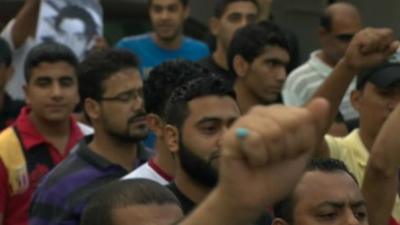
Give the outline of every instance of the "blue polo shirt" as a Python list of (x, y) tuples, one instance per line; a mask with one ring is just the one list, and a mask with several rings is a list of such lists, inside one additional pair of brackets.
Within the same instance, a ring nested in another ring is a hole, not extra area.
[[(108, 183), (119, 179), (129, 173), (124, 168), (111, 162), (89, 149), (88, 144), (88, 139), (84, 139), (77, 147), (76, 151), (72, 154), (58, 166), (52, 170), (49, 174), (39, 185), (33, 197), (30, 213), (30, 225), (62, 224), (67, 225), (79, 225), (82, 212), (91, 195), (100, 187)], [(138, 160), (134, 162), (136, 167), (146, 162), (149, 157), (148, 151), (140, 145), (138, 153)]]

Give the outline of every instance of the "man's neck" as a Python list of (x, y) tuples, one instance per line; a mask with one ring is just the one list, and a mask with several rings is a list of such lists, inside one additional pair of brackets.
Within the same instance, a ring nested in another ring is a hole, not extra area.
[(177, 168), (176, 173), (176, 175), (174, 181), (179, 190), (188, 198), (195, 203), (198, 204), (207, 196), (212, 189), (204, 186), (202, 186), (196, 182), (185, 173), (181, 168)]
[(324, 53), (324, 51), (319, 51), (316, 56), (320, 59), (326, 64), (332, 68), (336, 66), (337, 62), (338, 61), (333, 60)]
[(170, 50), (176, 50), (180, 48), (182, 43), (183, 35), (177, 35), (174, 39), (166, 41), (167, 40), (163, 40), (160, 38), (154, 33), (152, 33), (151, 36), (152, 39), (160, 48)]
[(257, 98), (253, 95), (250, 92), (243, 84), (241, 81), (237, 80), (235, 83), (234, 88), (237, 98), (237, 101), (242, 114), (244, 114), (248, 112), (253, 106), (261, 104)]
[(155, 164), (167, 174), (173, 177), (174, 177), (175, 171), (175, 162), (172, 156), (172, 153), (170, 152), (169, 151), (161, 141), (160, 142), (158, 137), (157, 136), (156, 146), (156, 150), (157, 152), (154, 158), (154, 160)]
[(63, 121), (52, 122), (44, 120), (37, 116), (31, 111), (28, 116), (29, 116), (29, 118), (32, 122), (37, 130), (45, 137), (51, 137), (55, 138), (64, 137), (69, 137), (69, 135), (71, 128), (70, 119), (68, 118)]
[(216, 64), (220, 67), (226, 70), (229, 70), (229, 67), (227, 61), (226, 51), (221, 44), (217, 44), (217, 47), (215, 51), (212, 55), (212, 57)]
[(134, 163), (138, 156), (138, 144), (134, 142), (129, 143), (120, 141), (101, 132), (96, 129), (93, 141), (89, 145), (90, 149), (103, 157), (109, 161), (115, 164), (119, 165), (128, 171), (132, 171), (134, 168)]
[(360, 124), (359, 133), (361, 141), (364, 145), (368, 152), (370, 152), (375, 139), (377, 134), (371, 134), (365, 131), (367, 130), (365, 128), (364, 130)]

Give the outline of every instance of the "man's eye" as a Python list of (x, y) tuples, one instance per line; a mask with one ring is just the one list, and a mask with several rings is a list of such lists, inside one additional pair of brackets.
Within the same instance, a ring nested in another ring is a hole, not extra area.
[(235, 14), (230, 14), (227, 19), (229, 19), (227, 20), (233, 23), (236, 23), (241, 21), (242, 17), (242, 15), (237, 13), (233, 13)]

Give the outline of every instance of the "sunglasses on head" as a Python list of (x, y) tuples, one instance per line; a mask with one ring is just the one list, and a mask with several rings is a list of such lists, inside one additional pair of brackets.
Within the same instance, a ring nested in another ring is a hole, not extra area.
[(337, 34), (339, 35), (335, 35), (335, 38), (343, 42), (350, 42), (354, 36), (354, 34)]

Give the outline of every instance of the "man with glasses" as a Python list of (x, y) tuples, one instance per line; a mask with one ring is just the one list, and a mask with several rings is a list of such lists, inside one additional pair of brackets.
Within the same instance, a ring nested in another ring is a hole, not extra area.
[[(319, 36), (321, 45), (321, 49), (312, 52), (310, 58), (307, 62), (296, 69), (289, 75), (283, 90), (283, 97), (285, 104), (299, 106), (307, 102), (322, 83), (331, 73), (333, 68), (343, 56), (354, 34), (358, 32), (362, 27), (361, 17), (357, 9), (352, 5), (343, 2), (331, 4), (327, 7), (320, 19)], [(339, 118), (347, 124), (357, 119), (358, 115), (351, 105), (350, 98), (350, 94), (356, 84), (352, 84), (346, 94), (340, 106), (338, 119)]]
[(148, 157), (140, 142), (148, 135), (142, 90), (143, 84), (139, 71), (137, 59), (131, 53), (120, 50), (105, 50), (93, 53), (80, 65), (79, 74), (80, 92), (85, 114), (95, 130), (94, 136), (83, 141), (77, 146), (76, 151), (59, 166), (52, 171), (42, 182), (34, 196), (30, 217), (30, 224), (79, 224), (82, 211), (88, 199), (97, 189), (105, 184), (120, 178), (146, 161)]

